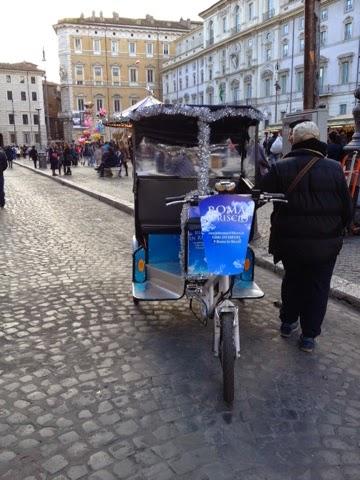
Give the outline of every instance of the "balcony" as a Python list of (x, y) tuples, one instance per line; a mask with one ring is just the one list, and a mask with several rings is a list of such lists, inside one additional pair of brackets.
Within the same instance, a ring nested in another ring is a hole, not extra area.
[(319, 95), (322, 96), (327, 96), (332, 94), (332, 90), (331, 85), (327, 84), (328, 85), (319, 85)]
[(238, 24), (231, 28), (231, 34), (235, 34), (240, 32), (241, 30), (240, 24)]
[(274, 18), (275, 13), (275, 9), (272, 9), (268, 11), (263, 14), (263, 21), (266, 21), (272, 18), (273, 16)]

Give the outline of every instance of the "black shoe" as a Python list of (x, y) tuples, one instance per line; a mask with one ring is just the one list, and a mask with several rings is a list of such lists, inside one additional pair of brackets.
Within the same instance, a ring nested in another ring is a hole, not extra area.
[(289, 338), (293, 332), (297, 330), (299, 326), (299, 325), (298, 321), (297, 321), (293, 323), (289, 323), (283, 322), (280, 327), (280, 335), (284, 338)]
[(310, 337), (306, 337), (301, 334), (299, 338), (299, 342), (298, 343), (300, 350), (308, 353), (312, 353), (314, 350), (315, 346), (315, 342), (314, 338)]

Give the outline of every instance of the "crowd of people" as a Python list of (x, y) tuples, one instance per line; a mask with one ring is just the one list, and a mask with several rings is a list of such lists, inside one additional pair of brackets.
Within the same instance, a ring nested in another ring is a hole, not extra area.
[[(76, 166), (80, 165), (92, 167), (98, 172), (100, 177), (104, 176), (106, 170), (108, 176), (112, 176), (111, 167), (119, 167), (119, 172), (118, 176), (121, 176), (123, 171), (126, 176), (128, 176), (128, 163), (132, 158), (131, 140), (122, 140), (118, 142), (112, 141), (104, 143), (100, 142), (90, 142), (83, 145), (74, 143), (56, 142), (49, 144), (46, 150), (46, 162), (50, 167), (53, 176), (62, 175), (72, 175), (72, 166)], [(9, 145), (4, 148), (7, 160), (7, 166), (12, 169), (13, 160), (21, 158), (28, 158), (33, 162), (34, 168), (39, 168), (40, 157), (39, 152), (35, 145), (30, 147), (25, 145), (21, 146)]]

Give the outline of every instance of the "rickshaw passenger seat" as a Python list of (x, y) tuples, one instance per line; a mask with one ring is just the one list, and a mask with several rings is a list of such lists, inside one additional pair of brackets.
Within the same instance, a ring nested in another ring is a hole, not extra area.
[(180, 232), (181, 222), (181, 213), (182, 205), (166, 206), (166, 197), (181, 195), (196, 189), (196, 178), (160, 177), (138, 176), (136, 182), (135, 211), (136, 221), (141, 230), (145, 233), (158, 232)]

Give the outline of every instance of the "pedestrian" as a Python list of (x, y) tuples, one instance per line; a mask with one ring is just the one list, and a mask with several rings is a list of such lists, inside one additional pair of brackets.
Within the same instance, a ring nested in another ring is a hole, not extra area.
[(299, 348), (306, 352), (312, 352), (315, 346), (315, 338), (320, 335), (322, 323), (326, 312), (331, 279), (337, 256), (342, 248), (344, 228), (350, 223), (352, 216), (351, 200), (343, 172), (339, 163), (331, 159), (325, 158), (327, 145), (320, 141), (319, 129), (314, 122), (305, 121), (295, 126), (291, 136), (292, 150), (274, 165), (262, 180), (261, 187), (264, 191), (286, 194), (288, 204), (275, 204), (271, 219), (271, 228), (269, 246), (269, 251), (274, 257), (274, 262), (282, 261), (285, 273), (281, 286), (282, 305), (280, 311), (281, 328), (280, 333), (282, 337), (289, 337), (298, 327), (299, 318), (302, 332), (299, 339)]
[(128, 152), (126, 148), (125, 143), (122, 141), (121, 141), (119, 146), (119, 150), (121, 153), (121, 160), (120, 167), (119, 176), (121, 176), (122, 167), (124, 167), (126, 177), (127, 175), (128, 177)]
[(5, 201), (4, 180), (4, 176), (3, 172), (7, 169), (8, 165), (8, 159), (6, 154), (4, 150), (0, 147), (0, 208), (4, 208), (5, 206)]
[(270, 151), (269, 160), (271, 164), (273, 164), (278, 160), (281, 158), (283, 146), (283, 141), (281, 131), (277, 132), (275, 138), (272, 142), (269, 149)]
[(35, 146), (32, 146), (31, 150), (30, 148), (29, 156), (31, 160), (32, 160), (34, 164), (34, 168), (36, 169), (37, 168), (38, 154), (38, 153)]
[(67, 143), (64, 144), (63, 155), (63, 159), (62, 161), (64, 169), (64, 175), (72, 175), (71, 167), (73, 159), (73, 151)]
[(327, 155), (328, 157), (337, 161), (340, 162), (342, 158), (343, 154), (343, 147), (341, 143), (341, 139), (339, 134), (335, 131), (331, 131), (328, 136), (328, 140)]
[(9, 168), (13, 168), (13, 161), (16, 157), (16, 152), (14, 148), (11, 146), (9, 145), (5, 147), (4, 151), (7, 157), (8, 166)]
[(52, 171), (52, 176), (56, 176), (55, 170), (58, 169), (59, 169), (59, 154), (57, 150), (55, 145), (51, 145), (48, 152), (49, 155), (50, 167)]

